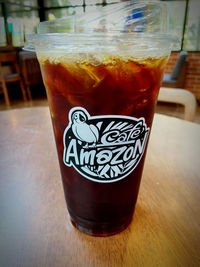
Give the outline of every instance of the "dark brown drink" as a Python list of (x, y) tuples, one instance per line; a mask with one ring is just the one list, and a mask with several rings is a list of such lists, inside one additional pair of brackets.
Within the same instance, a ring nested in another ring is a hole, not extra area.
[(51, 57), (40, 54), (38, 56), (40, 63), (44, 82), (46, 87), (53, 125), (67, 206), (73, 224), (79, 229), (92, 235), (104, 236), (113, 234), (122, 230), (130, 223), (136, 203), (144, 162), (149, 133), (153, 118), (155, 105), (167, 58), (163, 57), (157, 58), (138, 58), (118, 56), (112, 56), (100, 54), (96, 58), (92, 53), (79, 56), (67, 53), (62, 55), (58, 53)]

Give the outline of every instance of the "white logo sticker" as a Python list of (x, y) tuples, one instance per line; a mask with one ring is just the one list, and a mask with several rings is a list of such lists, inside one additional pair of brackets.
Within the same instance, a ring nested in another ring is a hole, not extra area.
[(70, 110), (69, 115), (69, 123), (65, 130), (63, 135), (64, 149), (63, 160), (65, 164), (70, 167), (72, 166), (82, 175), (86, 178), (93, 181), (105, 183), (114, 182), (123, 179), (133, 171), (140, 161), (144, 152), (149, 132), (149, 130), (143, 117), (138, 119), (133, 117), (113, 115), (95, 116), (90, 116), (86, 109), (79, 107), (75, 107)]

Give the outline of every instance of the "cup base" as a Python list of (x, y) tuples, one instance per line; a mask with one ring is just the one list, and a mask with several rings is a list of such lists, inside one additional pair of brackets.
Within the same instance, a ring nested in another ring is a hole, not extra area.
[(93, 222), (74, 216), (70, 214), (70, 219), (73, 226), (82, 232), (83, 232), (89, 235), (94, 236), (104, 237), (114, 235), (122, 231), (126, 228), (127, 228), (130, 223), (132, 219), (132, 215), (122, 221), (113, 223), (106, 223), (102, 222), (102, 223)]

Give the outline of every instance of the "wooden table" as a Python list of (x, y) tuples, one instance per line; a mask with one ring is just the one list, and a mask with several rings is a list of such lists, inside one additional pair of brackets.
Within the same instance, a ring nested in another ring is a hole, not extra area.
[(11, 266), (49, 266), (82, 266), (86, 267), (129, 266), (200, 266), (200, 125), (161, 115), (155, 115), (139, 196), (133, 220), (130, 226), (124, 231), (114, 236), (102, 238), (89, 236), (75, 229), (70, 223), (65, 204), (56, 152), (48, 108), (41, 107), (0, 112), (0, 247), (0, 266), (4, 267)]

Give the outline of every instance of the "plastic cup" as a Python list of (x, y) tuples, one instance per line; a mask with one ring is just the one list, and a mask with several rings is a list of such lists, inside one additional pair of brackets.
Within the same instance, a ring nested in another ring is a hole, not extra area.
[[(171, 49), (171, 40), (168, 35), (142, 32), (83, 32), (63, 33), (57, 32), (51, 33), (47, 31), (34, 37), (34, 44), (41, 69), (44, 83), (46, 88), (57, 148), (66, 202), (72, 224), (82, 231), (91, 235), (100, 236), (112, 235), (125, 229), (131, 221), (138, 195), (149, 135), (153, 119), (155, 106), (164, 71)], [(54, 30), (59, 29), (62, 21), (53, 21)], [(50, 22), (39, 25), (49, 28)]]

